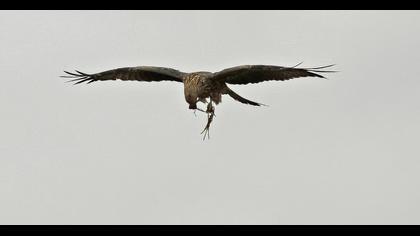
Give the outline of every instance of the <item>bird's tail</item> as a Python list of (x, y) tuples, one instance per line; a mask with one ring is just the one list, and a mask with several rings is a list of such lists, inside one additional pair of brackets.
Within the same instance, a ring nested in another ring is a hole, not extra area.
[(245, 104), (247, 104), (255, 106), (259, 106), (263, 105), (266, 106), (265, 104), (259, 103), (252, 101), (249, 100), (242, 97), (233, 91), (229, 88), (227, 87), (226, 93), (230, 96), (235, 100)]

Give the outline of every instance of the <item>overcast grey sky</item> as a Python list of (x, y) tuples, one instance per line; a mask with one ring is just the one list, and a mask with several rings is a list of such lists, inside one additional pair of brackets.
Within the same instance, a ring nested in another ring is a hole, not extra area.
[[(420, 11), (0, 11), (0, 73), (0, 224), (420, 224), (420, 153), (419, 149), (420, 85), (418, 74), (420, 59)], [(149, 83), (111, 81), (75, 86), (58, 77), (65, 70), (77, 69), (90, 73), (121, 67), (144, 65), (172, 67), (186, 72), (206, 70), (215, 71), (242, 64), (268, 64), (292, 66), (302, 61), (308, 67), (336, 63), (339, 73), (328, 75), (329, 80), (308, 78), (230, 87), (246, 98), (270, 105), (266, 107), (247, 106), (227, 97), (217, 107), (210, 140), (203, 141), (200, 133), (206, 122), (206, 116), (200, 113), (194, 116), (184, 99), (182, 85), (174, 82)]]

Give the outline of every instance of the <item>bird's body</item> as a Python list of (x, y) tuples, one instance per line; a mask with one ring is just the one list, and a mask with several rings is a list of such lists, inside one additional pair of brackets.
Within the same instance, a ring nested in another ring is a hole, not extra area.
[(190, 109), (197, 109), (196, 102), (200, 101), (207, 104), (207, 98), (210, 98), (216, 105), (220, 103), (222, 98), (222, 94), (225, 94), (227, 90), (227, 87), (225, 83), (221, 81), (212, 80), (211, 75), (212, 77), (212, 72), (197, 72), (193, 73), (189, 73), (183, 78), (184, 88), (184, 95)]
[(213, 103), (218, 104), (222, 101), (222, 95), (227, 94), (235, 100), (245, 104), (256, 106), (263, 104), (251, 101), (242, 97), (230, 89), (226, 84), (240, 84), (257, 83), (270, 80), (282, 81), (300, 77), (316, 77), (325, 78), (317, 73), (334, 72), (330, 71), (320, 70), (332, 66), (332, 65), (314, 68), (308, 68), (286, 67), (266, 65), (245, 65), (229, 68), (216, 73), (208, 72), (198, 72), (186, 73), (170, 68), (145, 66), (120, 68), (106, 71), (94, 74), (88, 74), (78, 71), (72, 73), (65, 71), (68, 75), (61, 77), (71, 78), (75, 78), (71, 80), (77, 84), (85, 82), (90, 83), (97, 81), (110, 80), (131, 80), (151, 82), (152, 81), (171, 81), (182, 82), (184, 85), (184, 94), (186, 102), (189, 104), (189, 109), (202, 109), (197, 108), (197, 102), (208, 103), (206, 113), (208, 113), (208, 122), (205, 129), (208, 132), (209, 127), (214, 115), (214, 110)]

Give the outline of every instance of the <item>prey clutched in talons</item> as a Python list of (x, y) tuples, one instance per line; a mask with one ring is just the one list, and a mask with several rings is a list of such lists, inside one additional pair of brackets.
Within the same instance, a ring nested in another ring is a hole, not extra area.
[(208, 121), (205, 127), (201, 133), (202, 134), (204, 133), (203, 139), (204, 141), (207, 135), (208, 139), (210, 139), (209, 130), (211, 122), (212, 122), (213, 118), (216, 115), (213, 113), (209, 113), (208, 116)]
[(205, 140), (206, 136), (210, 139), (209, 131), (211, 123), (212, 122), (215, 115), (215, 110), (211, 100), (210, 98), (210, 101), (208, 105), (207, 106), (207, 110), (205, 112), (207, 113), (207, 117), (208, 119), (207, 123), (205, 127), (201, 133), (202, 135), (204, 132), (203, 140)]

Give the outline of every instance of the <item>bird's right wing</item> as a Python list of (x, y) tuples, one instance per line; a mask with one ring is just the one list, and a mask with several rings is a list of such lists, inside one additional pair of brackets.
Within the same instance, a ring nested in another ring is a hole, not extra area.
[(138, 67), (128, 67), (115, 69), (102, 72), (94, 74), (87, 74), (76, 70), (75, 73), (64, 71), (67, 75), (60, 77), (69, 78), (73, 78), (68, 82), (74, 82), (77, 84), (85, 82), (90, 83), (97, 81), (112, 80), (130, 80), (151, 82), (152, 81), (170, 81), (183, 82), (182, 78), (186, 73), (174, 69), (163, 67), (140, 66)]

